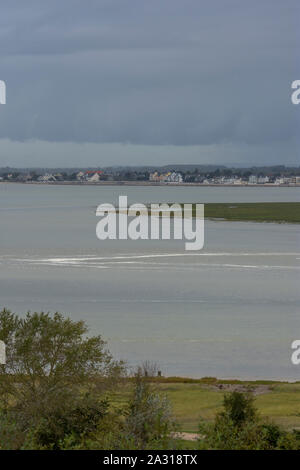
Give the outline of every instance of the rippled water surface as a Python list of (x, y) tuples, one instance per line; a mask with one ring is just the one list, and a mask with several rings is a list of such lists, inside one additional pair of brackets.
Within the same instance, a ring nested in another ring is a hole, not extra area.
[(209, 202), (300, 201), (300, 188), (243, 188), (77, 187), (0, 184), (0, 306), (22, 313), (28, 310), (58, 310), (76, 319), (85, 318), (93, 333), (101, 333), (106, 338), (113, 353), (133, 364), (147, 359), (157, 362), (165, 375), (274, 378), (298, 379), (299, 369), (291, 364), (291, 341), (300, 338), (299, 318), (300, 290), (300, 244), (299, 225), (206, 221), (204, 250), (194, 253), (184, 251), (184, 244), (180, 241), (133, 242), (123, 241), (100, 242), (95, 235), (96, 222), (95, 209), (99, 203), (108, 202), (117, 203), (118, 194), (127, 194), (130, 202)]

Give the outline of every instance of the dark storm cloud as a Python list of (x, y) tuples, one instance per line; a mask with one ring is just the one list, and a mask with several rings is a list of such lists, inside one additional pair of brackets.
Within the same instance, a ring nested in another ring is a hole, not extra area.
[[(299, 131), (299, 109), (290, 103), (290, 87), (292, 80), (300, 78), (297, 30), (298, 0), (256, 0), (251, 2), (236, 0), (100, 0), (87, 2), (74, 0), (25, 1), (0, 1), (0, 78), (7, 82), (7, 105), (0, 108), (0, 139), (5, 139), (2, 149), (13, 155), (9, 141), (37, 140), (42, 155), (42, 142), (65, 143), (94, 143), (102, 145), (123, 143), (145, 146), (199, 147), (199, 153), (210, 146), (215, 150), (208, 157), (223, 164), (231, 159), (225, 149), (230, 148), (234, 158), (243, 163), (255, 152), (255, 158), (266, 164), (279, 160), (278, 147), (289, 161), (296, 162)], [(72, 164), (72, 154), (65, 152), (66, 164)], [(122, 163), (122, 157), (115, 154), (115, 163)], [(140, 157), (140, 164), (147, 163), (142, 155), (149, 153), (144, 151)], [(4, 157), (0, 146), (0, 165)]]

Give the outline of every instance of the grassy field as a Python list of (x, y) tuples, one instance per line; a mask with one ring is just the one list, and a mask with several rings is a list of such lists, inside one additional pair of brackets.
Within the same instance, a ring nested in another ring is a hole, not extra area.
[(266, 222), (289, 223), (300, 223), (300, 203), (294, 202), (289, 202), (285, 203), (211, 203), (205, 204), (205, 218), (224, 219), (232, 221), (247, 221)]
[[(176, 378), (162, 378), (155, 381), (157, 387), (167, 395), (172, 404), (173, 412), (182, 432), (197, 432), (200, 420), (210, 421), (213, 420), (216, 413), (221, 410), (224, 393), (234, 390), (252, 390), (255, 395), (255, 404), (261, 416), (280, 425), (288, 430), (296, 428), (300, 429), (300, 383), (292, 383), (260, 381), (254, 382), (228, 381), (218, 381), (215, 379), (199, 379), (199, 380)], [(114, 407), (121, 408), (129, 394), (131, 389), (131, 385), (127, 383), (114, 399)]]
[[(216, 390), (216, 387), (199, 383), (162, 383), (158, 385), (168, 396), (173, 406), (173, 410), (182, 431), (189, 432), (197, 432), (199, 421), (202, 419), (210, 421), (221, 408), (224, 394), (224, 390)], [(283, 383), (275, 383), (269, 385), (267, 390), (255, 397), (256, 406), (262, 417), (266, 417), (287, 429), (300, 428), (300, 383), (293, 384)]]

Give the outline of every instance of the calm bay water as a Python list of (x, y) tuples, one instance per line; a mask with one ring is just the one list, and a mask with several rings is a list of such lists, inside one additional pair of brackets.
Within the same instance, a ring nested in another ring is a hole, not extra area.
[(294, 339), (300, 339), (299, 316), (300, 292), (300, 244), (299, 225), (289, 225), (208, 221), (205, 225), (205, 247), (200, 253), (185, 252), (182, 241), (133, 242), (129, 241), (100, 242), (95, 235), (96, 222), (95, 209), (99, 203), (108, 202), (117, 203), (119, 194), (127, 194), (129, 202), (276, 202), (300, 201), (300, 188), (130, 187), (107, 186), (103, 187), (53, 186), (0, 184), (0, 214), (1, 220), (0, 257), (0, 307), (6, 307), (20, 313), (30, 310), (60, 311), (76, 319), (85, 319), (93, 333), (102, 333), (113, 353), (133, 365), (146, 359), (157, 362), (165, 375), (300, 379), (300, 368), (291, 364), (291, 344)]

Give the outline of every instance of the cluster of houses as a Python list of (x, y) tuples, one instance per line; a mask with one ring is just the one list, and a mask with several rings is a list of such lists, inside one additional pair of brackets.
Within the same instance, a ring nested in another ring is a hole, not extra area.
[(240, 185), (296, 185), (300, 184), (300, 177), (298, 176), (287, 177), (271, 178), (267, 176), (250, 175), (248, 179), (234, 176), (232, 177), (222, 177), (203, 179), (201, 182), (204, 184)]
[(248, 183), (251, 184), (265, 184), (270, 183), (270, 182), (276, 185), (287, 185), (291, 184), (292, 185), (296, 184), (300, 184), (300, 176), (282, 177), (280, 177), (274, 178), (271, 182), (269, 176), (262, 177), (258, 177), (255, 175), (251, 175), (249, 178)]
[(60, 181), (61, 174), (55, 174), (45, 173), (45, 174), (38, 177), (37, 180), (37, 181), (42, 182), (51, 182)]
[[(67, 181), (70, 179), (67, 174), (56, 173), (52, 173), (46, 172), (45, 174), (39, 175), (34, 175), (31, 173), (21, 173), (17, 175), (12, 173), (6, 175), (5, 180), (8, 180), (20, 182), (26, 182), (35, 181), (43, 183), (56, 182), (63, 181)], [(74, 179), (80, 182), (99, 182), (104, 171), (97, 171), (93, 170), (91, 171), (81, 171), (75, 175)], [(3, 177), (0, 177), (0, 181), (4, 179)]]
[(0, 177), (0, 180), (3, 180), (19, 182), (31, 182), (33, 181), (44, 182), (64, 181), (64, 177), (61, 173), (49, 174), (51, 173), (46, 173), (42, 175), (37, 175), (34, 173), (21, 173), (17, 174), (9, 173), (4, 177)]
[(183, 182), (183, 178), (182, 174), (174, 171), (174, 172), (161, 173), (161, 174), (156, 171), (156, 172), (150, 174), (149, 179), (149, 181), (154, 182), (174, 183), (181, 183)]
[[(99, 182), (103, 173), (102, 171), (80, 171), (76, 176), (76, 180), (79, 182), (88, 182), (95, 183)], [(47, 173), (43, 175), (42, 175), (37, 178), (37, 181), (42, 182), (50, 182), (61, 181), (61, 179), (62, 175), (58, 174), (51, 174)]]
[[(239, 177), (234, 175), (229, 177), (227, 176), (210, 176), (206, 177), (200, 174), (193, 178), (193, 182), (202, 184), (207, 185), (211, 184), (214, 185), (218, 184), (223, 185), (262, 185), (266, 184), (273, 185), (296, 185), (300, 184), (300, 176), (282, 177), (275, 178), (271, 178), (268, 176), (263, 176), (251, 175), (246, 178)], [(181, 173), (174, 172), (162, 173), (156, 171), (150, 174), (149, 181), (159, 183), (173, 183), (190, 182), (188, 177), (184, 178)]]
[(76, 180), (80, 182), (90, 182), (95, 183), (100, 181), (101, 177), (102, 174), (103, 176), (103, 171), (84, 171), (86, 172), (80, 171), (76, 176)]
[[(81, 182), (87, 182), (96, 183), (100, 181), (102, 174), (103, 176), (103, 171), (97, 170), (91, 170), (87, 171), (81, 171), (76, 174), (76, 181)], [(61, 179), (60, 180), (61, 175), (59, 174), (51, 174), (47, 173), (37, 178), (39, 179), (36, 179), (41, 182), (49, 182), (60, 181)]]
[(284, 185), (289, 184), (293, 185), (296, 184), (300, 184), (300, 176), (294, 176), (290, 177), (284, 177), (276, 178), (274, 182), (274, 184), (279, 185)]
[(201, 174), (198, 172), (191, 172), (181, 173), (177, 171), (173, 171), (163, 172), (155, 171), (149, 174), (147, 171), (142, 172), (125, 170), (119, 172), (104, 172), (100, 170), (84, 170), (72, 173), (47, 172), (43, 174), (38, 174), (34, 171), (27, 173), (7, 173), (0, 176), (0, 181), (33, 182), (48, 183), (74, 181), (80, 183), (98, 183), (104, 181), (147, 181), (156, 183), (167, 184), (194, 183), (205, 185), (277, 185), (291, 186), (300, 185), (300, 176), (265, 176), (253, 174), (241, 175), (236, 175), (232, 174), (228, 175), (216, 174), (216, 172), (209, 174)]
[(261, 184), (265, 184), (270, 183), (270, 179), (268, 176), (264, 176), (250, 175), (249, 178), (243, 178), (235, 176), (229, 177), (224, 177), (226, 176), (216, 178), (208, 179), (204, 180), (204, 183), (208, 184), (211, 183), (218, 184), (242, 185)]

